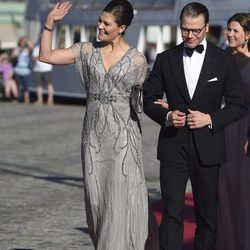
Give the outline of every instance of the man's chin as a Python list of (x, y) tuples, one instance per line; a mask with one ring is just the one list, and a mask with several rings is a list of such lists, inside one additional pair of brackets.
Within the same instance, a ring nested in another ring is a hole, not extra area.
[(186, 43), (186, 46), (189, 48), (194, 48), (199, 44), (193, 43)]

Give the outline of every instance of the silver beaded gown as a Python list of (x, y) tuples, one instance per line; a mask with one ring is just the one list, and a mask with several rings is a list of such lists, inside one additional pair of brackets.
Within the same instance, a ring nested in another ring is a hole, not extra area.
[(116, 64), (106, 72), (100, 52), (100, 43), (85, 43), (77, 43), (71, 47), (75, 56), (76, 66), (87, 92), (87, 102), (82, 135), (82, 159), (84, 182), (84, 187), (87, 221), (90, 233), (95, 249), (100, 250), (143, 250), (147, 238), (148, 226), (148, 198), (142, 162), (142, 137), (137, 122), (132, 119), (129, 101), (132, 84), (142, 84), (146, 76), (147, 64), (144, 56), (134, 48), (130, 48)]

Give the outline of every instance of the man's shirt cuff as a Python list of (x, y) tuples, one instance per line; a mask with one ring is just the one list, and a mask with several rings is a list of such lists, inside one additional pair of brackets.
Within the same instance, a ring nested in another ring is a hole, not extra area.
[(172, 124), (169, 120), (169, 115), (170, 115), (172, 111), (169, 111), (167, 114), (165, 122), (165, 126), (168, 127), (172, 125)]

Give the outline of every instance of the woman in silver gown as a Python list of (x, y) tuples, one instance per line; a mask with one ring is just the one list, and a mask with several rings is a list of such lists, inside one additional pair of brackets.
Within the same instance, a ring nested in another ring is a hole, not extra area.
[(129, 101), (132, 85), (137, 84), (142, 84), (146, 76), (147, 64), (144, 56), (134, 48), (130, 47), (124, 39), (125, 30), (130, 24), (133, 18), (133, 8), (128, 1), (113, 0), (105, 7), (98, 21), (98, 42), (91, 43), (87, 42), (77, 43), (66, 49), (52, 50), (51, 45), (51, 35), (55, 22), (62, 19), (72, 6), (69, 2), (56, 5), (47, 16), (41, 41), (39, 60), (53, 64), (70, 64), (75, 63), (81, 78), (85, 85), (87, 93), (87, 103), (82, 135), (82, 156), (87, 223), (95, 249), (100, 250), (144, 250), (148, 229), (148, 198), (142, 162), (142, 137), (137, 122), (132, 119)]
[(229, 48), (234, 55), (242, 77), (248, 111), (242, 119), (228, 126), (226, 130), (226, 145), (227, 161), (221, 166), (219, 184), (219, 200), (217, 249), (220, 250), (250, 250), (250, 161), (250, 157), (247, 153), (247, 144), (249, 135), (250, 123), (250, 13), (238, 13), (229, 18), (227, 25), (228, 27), (227, 37), (229, 44)]

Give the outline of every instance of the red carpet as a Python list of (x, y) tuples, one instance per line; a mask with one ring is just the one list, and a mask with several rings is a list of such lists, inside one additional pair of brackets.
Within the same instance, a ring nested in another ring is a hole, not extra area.
[[(193, 198), (192, 193), (187, 193), (186, 196), (185, 204), (184, 219), (184, 250), (192, 250), (193, 248), (193, 241), (195, 229), (195, 227), (194, 208)], [(162, 217), (162, 208), (163, 206), (161, 201), (158, 201), (153, 204), (153, 206), (154, 214), (158, 223), (159, 225)]]

